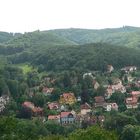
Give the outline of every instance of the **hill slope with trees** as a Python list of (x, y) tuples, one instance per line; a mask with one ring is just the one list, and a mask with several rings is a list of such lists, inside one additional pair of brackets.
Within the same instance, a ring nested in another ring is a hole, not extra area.
[(73, 29), (75, 28), (67, 29), (63, 29), (53, 30), (49, 32), (55, 33), (60, 36), (64, 37), (79, 44), (95, 43), (100, 42), (104, 43), (103, 42), (115, 45), (117, 45), (129, 47), (136, 48), (136, 47), (140, 47), (140, 28), (137, 27), (125, 26), (121, 28), (103, 29), (96, 30), (90, 29)]

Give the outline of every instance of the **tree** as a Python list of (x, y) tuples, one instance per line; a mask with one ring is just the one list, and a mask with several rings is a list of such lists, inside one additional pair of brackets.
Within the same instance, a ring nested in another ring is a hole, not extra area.
[(64, 74), (63, 83), (65, 88), (71, 87), (71, 81), (70, 76), (68, 72), (65, 72)]
[(47, 102), (48, 98), (49, 97), (47, 97), (42, 93), (39, 92), (35, 94), (31, 99), (31, 101), (36, 105), (34, 106), (38, 106), (43, 107), (46, 102)]
[(123, 130), (122, 134), (121, 135), (121, 140), (135, 140), (135, 134), (136, 132), (134, 130), (134, 126), (130, 125), (126, 125)]
[(105, 129), (100, 128), (97, 126), (94, 126), (90, 127), (86, 129), (82, 129), (78, 130), (71, 134), (70, 135), (68, 138), (68, 140), (118, 140), (118, 137), (114, 132), (105, 130)]
[(110, 98), (111, 103), (112, 102), (116, 102), (118, 104), (120, 112), (121, 111), (125, 111), (126, 110), (125, 99), (125, 94), (118, 92), (115, 93), (114, 92)]
[(123, 129), (124, 126), (129, 124), (134, 125), (138, 123), (135, 117), (134, 116), (130, 116), (120, 113), (116, 114), (114, 117), (114, 115), (106, 117), (108, 118), (106, 119), (104, 125), (105, 123), (105, 128), (109, 129), (110, 130), (115, 130), (119, 133), (121, 133)]
[(4, 79), (2, 78), (0, 78), (0, 96), (4, 94), (9, 94), (9, 89)]
[(9, 88), (9, 90), (13, 98), (16, 99), (19, 97), (19, 84), (17, 80), (7, 80), (7, 84)]
[(89, 98), (88, 88), (87, 84), (83, 81), (82, 86), (82, 90), (81, 97), (82, 103), (89, 102), (90, 96)]
[(19, 112), (19, 116), (18, 114), (19, 118), (31, 119), (32, 115), (32, 110), (30, 108), (22, 107), (21, 108)]
[(64, 127), (59, 124), (56, 123), (51, 121), (48, 121), (48, 123), (47, 121), (45, 125), (47, 129), (51, 134), (62, 134), (63, 136), (64, 131)]

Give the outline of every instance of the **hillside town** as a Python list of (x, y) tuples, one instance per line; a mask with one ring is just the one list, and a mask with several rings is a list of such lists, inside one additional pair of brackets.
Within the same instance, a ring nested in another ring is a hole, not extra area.
[[(80, 127), (84, 123), (90, 125), (98, 124), (102, 126), (106, 118), (106, 113), (114, 111), (122, 111), (126, 110), (139, 108), (140, 94), (140, 78), (136, 76), (136, 72), (138, 71), (137, 67), (133, 66), (128, 66), (119, 70), (121, 77), (117, 77), (117, 76), (113, 74), (115, 70), (112, 65), (107, 65), (107, 71), (105, 74), (107, 78), (110, 77), (112, 78), (108, 79), (108, 84), (104, 84), (100, 82), (96, 79), (96, 75), (91, 72), (83, 74), (83, 79), (87, 79), (91, 80), (93, 91), (97, 93), (94, 95), (90, 95), (91, 97), (90, 101), (84, 101), (82, 95), (80, 96), (70, 91), (68, 92), (59, 93), (58, 100), (52, 100), (45, 103), (46, 109), (45, 111), (43, 107), (36, 106), (33, 102), (26, 100), (21, 104), (25, 117), (30, 111), (32, 119), (37, 118), (41, 119), (43, 122), (50, 121), (63, 125), (76, 124)], [(51, 86), (48, 87), (47, 85), (55, 85), (56, 80), (49, 77), (44, 77), (40, 84), (40, 85), (30, 88), (28, 94), (32, 99), (38, 91), (44, 95), (49, 98), (55, 94), (55, 87)], [(0, 96), (0, 112), (2, 113), (6, 107), (10, 99), (10, 96)]]

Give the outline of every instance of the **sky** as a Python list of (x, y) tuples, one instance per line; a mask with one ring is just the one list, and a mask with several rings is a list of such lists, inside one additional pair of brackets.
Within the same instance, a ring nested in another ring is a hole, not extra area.
[(127, 25), (140, 27), (140, 0), (0, 0), (0, 31), (13, 32), (29, 32), (37, 30), (47, 30), (51, 29), (70, 28), (80, 28), (93, 29), (112, 28), (121, 27)]

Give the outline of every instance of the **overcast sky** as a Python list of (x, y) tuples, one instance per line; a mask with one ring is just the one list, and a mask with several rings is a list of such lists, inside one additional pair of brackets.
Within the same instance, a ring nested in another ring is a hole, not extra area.
[(136, 26), (140, 26), (140, 0), (0, 0), (0, 31), (15, 32), (27, 32), (37, 30), (44, 30), (62, 28), (90, 28), (95, 29), (120, 27), (125, 25)]

